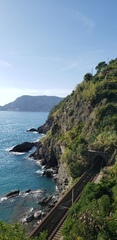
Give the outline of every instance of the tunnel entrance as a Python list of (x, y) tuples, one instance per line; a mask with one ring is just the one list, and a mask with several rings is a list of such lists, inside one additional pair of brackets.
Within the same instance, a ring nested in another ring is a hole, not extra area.
[(98, 171), (96, 172), (100, 172), (103, 167), (106, 166), (106, 162), (104, 158), (101, 156), (99, 155), (95, 157), (93, 161), (93, 168), (96, 170)]

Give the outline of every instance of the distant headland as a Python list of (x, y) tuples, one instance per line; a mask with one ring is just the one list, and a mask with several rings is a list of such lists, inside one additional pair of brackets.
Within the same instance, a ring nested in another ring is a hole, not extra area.
[(45, 96), (47, 95), (39, 96), (34, 96), (24, 95), (20, 97), (19, 97), (14, 101), (4, 105), (5, 106), (0, 106), (0, 111), (15, 111), (38, 112), (50, 112), (53, 107), (58, 104), (59, 104), (60, 101), (64, 99), (62, 97), (52, 96)]

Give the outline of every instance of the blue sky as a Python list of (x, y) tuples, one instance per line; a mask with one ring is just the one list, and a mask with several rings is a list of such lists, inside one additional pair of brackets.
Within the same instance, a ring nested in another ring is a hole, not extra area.
[(0, 106), (15, 100), (18, 97), (24, 95), (52, 95), (64, 97), (71, 93), (75, 89), (78, 84), (82, 82), (84, 76), (87, 72), (91, 72), (95, 73), (95, 68), (99, 62), (103, 61), (108, 62), (109, 60), (117, 58), (117, 0), (34, 0), (0, 0)]

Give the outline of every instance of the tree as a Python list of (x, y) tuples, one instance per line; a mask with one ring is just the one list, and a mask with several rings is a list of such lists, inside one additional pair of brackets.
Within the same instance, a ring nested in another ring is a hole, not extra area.
[(101, 62), (94, 68), (98, 71), (96, 72), (99, 73), (103, 70), (103, 67), (104, 69), (107, 65), (105, 61)]
[(84, 75), (84, 80), (86, 81), (90, 81), (91, 80), (93, 76), (92, 73), (88, 73)]

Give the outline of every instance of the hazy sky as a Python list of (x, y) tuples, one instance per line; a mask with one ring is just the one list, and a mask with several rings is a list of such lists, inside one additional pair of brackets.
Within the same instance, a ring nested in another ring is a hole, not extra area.
[(108, 62), (109, 60), (117, 58), (117, 0), (36, 0), (0, 0), (0, 106), (10, 102), (23, 95), (54, 95), (64, 97), (71, 93), (82, 80), (84, 75), (88, 72), (92, 72), (95, 73), (95, 68), (99, 62), (104, 61)]

